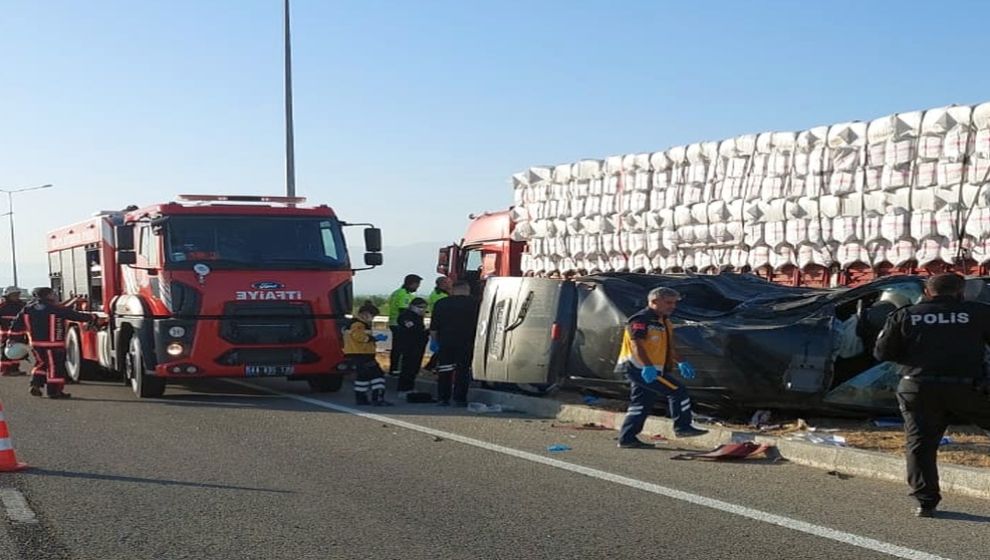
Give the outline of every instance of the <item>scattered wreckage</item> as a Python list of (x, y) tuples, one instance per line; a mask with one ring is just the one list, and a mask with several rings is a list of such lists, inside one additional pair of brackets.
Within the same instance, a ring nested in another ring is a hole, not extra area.
[[(685, 382), (698, 406), (728, 412), (774, 409), (844, 416), (896, 415), (895, 387), (899, 378), (892, 363), (878, 363), (871, 355), (875, 341), (889, 313), (922, 298), (924, 278), (916, 276), (891, 276), (851, 289), (798, 288), (772, 284), (754, 276), (742, 274), (700, 275), (660, 275), (608, 273), (567, 281), (539, 278), (500, 277), (487, 280), (477, 332), (473, 366), (475, 379), (490, 383), (508, 383), (544, 389), (567, 385), (624, 396), (627, 385), (622, 373), (614, 370), (626, 318), (644, 306), (648, 292), (659, 285), (676, 289), (683, 297), (673, 317), (678, 353), (696, 367), (697, 378)], [(974, 278), (967, 281), (966, 298), (990, 302), (986, 279)]]

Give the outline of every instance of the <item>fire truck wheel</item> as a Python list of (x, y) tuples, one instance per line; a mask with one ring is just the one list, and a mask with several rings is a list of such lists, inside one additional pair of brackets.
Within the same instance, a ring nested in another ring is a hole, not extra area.
[(98, 368), (96, 364), (82, 358), (82, 351), (79, 333), (76, 328), (70, 328), (66, 336), (66, 370), (67, 378), (70, 383), (78, 383), (85, 377), (89, 377), (97, 373)]
[(154, 376), (147, 375), (144, 365), (142, 350), (139, 338), (135, 335), (130, 340), (128, 353), (126, 357), (126, 372), (135, 395), (141, 398), (157, 398), (163, 396), (165, 389), (165, 380)]
[(343, 375), (321, 375), (321, 376), (308, 377), (307, 381), (312, 391), (324, 393), (336, 392), (340, 390), (343, 384)]

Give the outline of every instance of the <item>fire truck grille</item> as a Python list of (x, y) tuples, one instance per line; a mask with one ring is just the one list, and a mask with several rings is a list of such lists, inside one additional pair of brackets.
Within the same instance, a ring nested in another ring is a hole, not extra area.
[(257, 302), (244, 303), (227, 303), (224, 309), (224, 318), (220, 322), (220, 334), (223, 339), (233, 344), (288, 344), (305, 342), (315, 337), (315, 326), (311, 309), (308, 303)]

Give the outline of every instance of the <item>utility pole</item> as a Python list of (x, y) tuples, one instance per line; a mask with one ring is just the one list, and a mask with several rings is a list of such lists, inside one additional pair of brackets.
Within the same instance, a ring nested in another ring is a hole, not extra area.
[(50, 184), (14, 189), (0, 189), (0, 192), (7, 194), (8, 200), (8, 211), (6, 214), (9, 219), (11, 250), (11, 255), (13, 282), (13, 286), (18, 286), (18, 277), (16, 251), (14, 220), (13, 194), (27, 191), (45, 189), (54, 186)]
[(291, 57), (290, 14), (289, 0), (284, 0), (284, 70), (285, 74), (284, 83), (285, 93), (286, 145), (286, 195), (293, 198), (296, 194), (295, 183), (294, 150), (294, 137), (292, 91)]

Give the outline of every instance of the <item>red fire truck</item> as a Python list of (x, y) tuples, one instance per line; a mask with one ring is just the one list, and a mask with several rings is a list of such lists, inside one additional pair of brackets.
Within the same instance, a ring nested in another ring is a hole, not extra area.
[(382, 264), (380, 230), (367, 224), (345, 224), (328, 206), (304, 207), (302, 197), (184, 195), (172, 202), (105, 213), (50, 233), (47, 240), (51, 285), (64, 299), (71, 298), (77, 307), (106, 317), (99, 327), (70, 323), (67, 327), (67, 369), (71, 380), (78, 380), (86, 371), (102, 367), (118, 373), (140, 398), (162, 396), (167, 380), (212, 377), (260, 377), (283, 376), (293, 380), (306, 380), (314, 391), (332, 392), (341, 388), (342, 375), (337, 368), (343, 358), (340, 324), (352, 307), (352, 276), (353, 270), (342, 229), (354, 225), (365, 226), (365, 263), (369, 268)]

